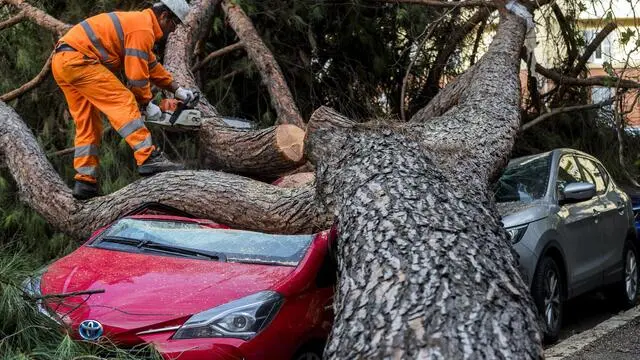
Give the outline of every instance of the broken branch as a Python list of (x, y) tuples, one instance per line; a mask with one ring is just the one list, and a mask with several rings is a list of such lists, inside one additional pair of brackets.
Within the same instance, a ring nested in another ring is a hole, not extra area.
[(26, 17), (25, 13), (22, 10), (20, 13), (13, 17), (3, 22), (0, 22), (0, 31), (13, 26), (23, 21)]
[(226, 54), (238, 49), (240, 49), (244, 46), (242, 42), (237, 42), (237, 43), (227, 46), (221, 49), (215, 51), (206, 56), (201, 62), (193, 66), (191, 69), (192, 72), (196, 72), (200, 69), (205, 65), (215, 58)]
[(7, 102), (12, 100), (31, 90), (43, 81), (43, 80), (50, 71), (52, 59), (54, 52), (52, 52), (48, 58), (39, 74), (31, 80), (18, 88), (5, 94), (0, 97), (0, 101)]
[(20, 10), (31, 21), (59, 35), (62, 35), (68, 31), (72, 26), (63, 22), (51, 16), (45, 12), (31, 5), (27, 2), (23, 0), (3, 0), (2, 2), (13, 6)]
[(565, 75), (553, 70), (546, 68), (539, 64), (536, 64), (536, 72), (554, 81), (559, 84), (578, 86), (599, 86), (608, 87), (631, 88), (640, 88), (640, 83), (632, 80), (611, 76), (598, 76), (581, 79)]
[(613, 30), (618, 26), (612, 22), (606, 25), (596, 36), (586, 48), (584, 52), (577, 62), (573, 70), (571, 71), (570, 76), (576, 77), (584, 68), (586, 64), (593, 53)]
[(609, 99), (598, 103), (592, 104), (580, 105), (565, 107), (558, 108), (551, 110), (551, 111), (539, 116), (533, 120), (525, 124), (521, 127), (521, 131), (524, 131), (536, 125), (545, 120), (554, 116), (562, 113), (566, 113), (576, 111), (581, 111), (601, 108), (608, 105), (612, 105), (614, 98)]

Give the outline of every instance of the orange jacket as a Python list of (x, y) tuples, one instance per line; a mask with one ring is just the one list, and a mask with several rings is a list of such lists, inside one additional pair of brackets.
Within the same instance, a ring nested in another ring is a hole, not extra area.
[(128, 86), (140, 103), (147, 104), (152, 98), (149, 81), (164, 89), (169, 89), (173, 79), (171, 75), (157, 60), (152, 50), (155, 42), (161, 38), (163, 34), (155, 15), (150, 8), (140, 12), (116, 12), (99, 14), (76, 25), (67, 33), (60, 40), (86, 56), (98, 60), (112, 71), (120, 70), (124, 66), (125, 74)]

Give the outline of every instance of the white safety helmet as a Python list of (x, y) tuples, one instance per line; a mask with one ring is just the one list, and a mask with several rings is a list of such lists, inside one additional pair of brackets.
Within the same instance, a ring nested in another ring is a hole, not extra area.
[(182, 23), (185, 23), (187, 16), (189, 12), (189, 7), (188, 3), (184, 0), (160, 0), (160, 2), (166, 6), (179, 18)]

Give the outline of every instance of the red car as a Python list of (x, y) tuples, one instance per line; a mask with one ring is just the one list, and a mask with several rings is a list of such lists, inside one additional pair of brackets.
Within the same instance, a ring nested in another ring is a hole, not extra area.
[(105, 338), (126, 349), (152, 343), (165, 359), (319, 359), (333, 320), (331, 307), (335, 277), (335, 267), (329, 251), (331, 237), (329, 230), (313, 235), (277, 235), (237, 230), (205, 220), (181, 216), (148, 214), (150, 207), (145, 207), (144, 211), (124, 217), (95, 233), (90, 240), (74, 252), (50, 265), (42, 275), (27, 282), (27, 290), (42, 295), (82, 293), (59, 301), (50, 299), (40, 307), (42, 311), (66, 324), (75, 338), (91, 341), (99, 341)]

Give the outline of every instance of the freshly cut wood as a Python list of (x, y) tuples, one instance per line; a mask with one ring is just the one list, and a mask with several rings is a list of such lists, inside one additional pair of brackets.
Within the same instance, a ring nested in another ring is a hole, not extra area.
[(315, 174), (312, 172), (306, 172), (304, 173), (298, 173), (284, 176), (275, 181), (273, 184), (279, 187), (288, 188), (295, 188), (311, 184), (315, 179)]
[(295, 125), (286, 124), (259, 130), (243, 130), (226, 127), (209, 127), (206, 141), (214, 146), (203, 147), (205, 165), (212, 169), (265, 178), (275, 178), (302, 165), (305, 161), (303, 149), (305, 132)]
[(93, 231), (146, 202), (155, 201), (176, 207), (200, 217), (211, 219), (237, 228), (280, 233), (307, 233), (331, 227), (330, 219), (317, 214), (314, 200), (314, 189), (308, 186), (291, 189), (278, 187), (236, 175), (212, 171), (179, 171), (163, 173), (137, 181), (116, 192), (87, 201), (78, 201), (73, 198), (70, 190), (48, 161), (33, 135), (15, 111), (4, 103), (0, 102), (0, 155), (19, 187), (21, 199), (34, 209), (52, 226), (78, 239), (86, 238)]
[(278, 115), (278, 124), (292, 124), (302, 128), (305, 126), (299, 111), (284, 77), (281, 70), (272, 53), (264, 43), (258, 34), (251, 20), (244, 12), (239, 5), (231, 1), (223, 0), (222, 5), (230, 25), (243, 43), (248, 54), (260, 71), (263, 82), (270, 94), (271, 103)]

